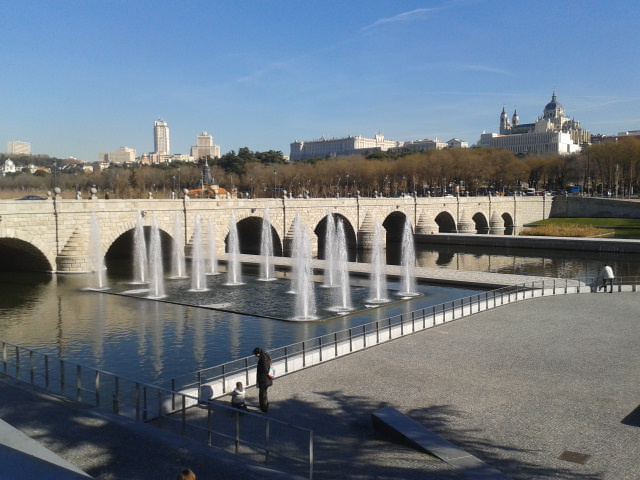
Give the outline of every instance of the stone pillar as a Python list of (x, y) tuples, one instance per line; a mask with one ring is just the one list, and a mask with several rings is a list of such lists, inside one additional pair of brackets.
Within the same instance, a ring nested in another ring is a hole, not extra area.
[(360, 228), (357, 233), (358, 238), (357, 241), (358, 248), (363, 249), (369, 249), (373, 248), (373, 239), (375, 231), (375, 218), (372, 212), (367, 212)]
[(425, 213), (422, 213), (419, 218), (416, 227), (416, 234), (426, 235), (439, 233), (439, 227), (435, 220)]
[(88, 252), (88, 239), (87, 234), (82, 232), (76, 228), (60, 253), (56, 258), (56, 268), (58, 272), (65, 273), (78, 273), (91, 272), (94, 268), (93, 261)]
[(505, 230), (503, 218), (498, 214), (499, 213), (494, 211), (490, 219), (490, 227), (489, 234), (503, 235)]
[(292, 222), (290, 227), (283, 239), (283, 256), (291, 257), (293, 252), (292, 251), (294, 235), (294, 226), (295, 222)]
[(457, 233), (474, 234), (478, 232), (475, 227), (475, 223), (469, 219), (466, 213), (462, 213), (459, 220), (457, 228)]

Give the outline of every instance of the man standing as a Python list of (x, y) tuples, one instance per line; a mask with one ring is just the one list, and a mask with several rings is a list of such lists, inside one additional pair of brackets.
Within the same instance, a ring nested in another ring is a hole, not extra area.
[(604, 288), (606, 293), (607, 285), (611, 286), (610, 287), (610, 289), (609, 293), (613, 293), (613, 287), (614, 273), (611, 266), (607, 264), (608, 265), (605, 265), (602, 271), (602, 275), (604, 283)]
[(267, 352), (258, 347), (256, 347), (253, 351), (254, 356), (258, 357), (258, 361), (256, 373), (256, 384), (259, 390), (259, 400), (260, 410), (266, 413), (269, 408), (268, 396), (267, 391), (270, 386), (272, 386), (273, 382), (269, 376), (269, 372), (271, 365), (271, 358)]

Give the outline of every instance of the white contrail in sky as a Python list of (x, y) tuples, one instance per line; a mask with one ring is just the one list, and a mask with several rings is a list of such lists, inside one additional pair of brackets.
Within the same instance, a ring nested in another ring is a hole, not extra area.
[(409, 21), (417, 17), (421, 17), (426, 14), (435, 11), (439, 10), (441, 8), (422, 8), (406, 12), (401, 13), (391, 17), (381, 19), (367, 26), (363, 27), (360, 31), (363, 32), (380, 26), (386, 24)]

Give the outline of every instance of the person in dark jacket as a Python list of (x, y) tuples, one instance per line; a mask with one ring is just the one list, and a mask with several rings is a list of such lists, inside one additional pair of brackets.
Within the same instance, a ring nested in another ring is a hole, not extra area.
[(259, 400), (260, 410), (266, 413), (269, 408), (268, 396), (267, 391), (270, 386), (272, 386), (273, 382), (269, 376), (269, 372), (271, 365), (271, 358), (267, 352), (258, 347), (256, 347), (253, 351), (254, 356), (258, 357), (258, 361), (256, 373), (256, 384), (259, 390)]

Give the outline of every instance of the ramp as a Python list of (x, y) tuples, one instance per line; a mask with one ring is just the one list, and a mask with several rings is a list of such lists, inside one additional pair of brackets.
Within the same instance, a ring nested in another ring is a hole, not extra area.
[(71, 480), (85, 480), (93, 478), (72, 464), (66, 461), (39, 443), (0, 419), (0, 465), (2, 465), (2, 472), (0, 472), (0, 478), (10, 478), (4, 476), (5, 473), (13, 479), (23, 480), (42, 479)]
[(419, 449), (425, 450), (449, 464), (472, 480), (512, 480), (494, 468), (434, 433), (412, 419), (392, 408), (386, 407), (372, 413), (372, 420), (374, 428), (387, 435), (407, 441)]

